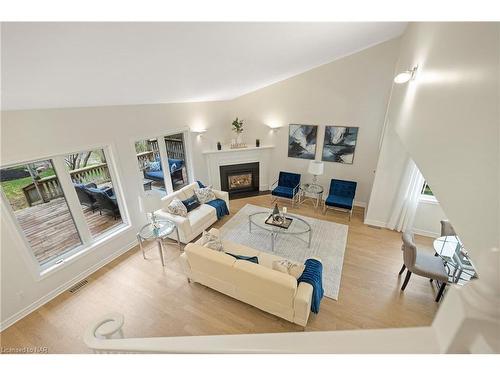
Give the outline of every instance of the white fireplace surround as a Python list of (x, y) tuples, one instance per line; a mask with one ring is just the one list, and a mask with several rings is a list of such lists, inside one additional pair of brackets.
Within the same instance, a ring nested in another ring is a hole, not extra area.
[(256, 162), (259, 162), (259, 190), (264, 191), (269, 190), (273, 181), (270, 181), (269, 172), (269, 168), (271, 157), (271, 153), (275, 146), (263, 146), (259, 147), (250, 147), (238, 149), (232, 149), (209, 151), (202, 152), (206, 159), (209, 180), (209, 184), (213, 186), (215, 190), (221, 188), (220, 174), (219, 167), (222, 166)]

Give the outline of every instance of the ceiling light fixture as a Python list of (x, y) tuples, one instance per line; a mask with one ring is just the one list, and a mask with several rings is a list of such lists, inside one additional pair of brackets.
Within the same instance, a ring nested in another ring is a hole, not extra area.
[(394, 78), (394, 82), (397, 84), (402, 84), (414, 79), (418, 66), (416, 66), (411, 69), (400, 73)]

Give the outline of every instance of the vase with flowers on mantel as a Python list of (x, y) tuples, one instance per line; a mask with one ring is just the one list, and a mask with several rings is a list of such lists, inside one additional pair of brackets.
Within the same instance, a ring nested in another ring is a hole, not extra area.
[(236, 118), (232, 123), (232, 129), (236, 134), (236, 142), (235, 147), (245, 147), (245, 146), (242, 133), (243, 133), (243, 121)]

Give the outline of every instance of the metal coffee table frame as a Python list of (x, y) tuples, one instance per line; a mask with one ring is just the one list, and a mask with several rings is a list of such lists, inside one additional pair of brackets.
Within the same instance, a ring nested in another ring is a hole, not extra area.
[(146, 259), (145, 253), (143, 245), (143, 241), (157, 241), (161, 262), (163, 267), (165, 266), (164, 257), (164, 249), (163, 240), (167, 239), (170, 234), (176, 231), (177, 239), (177, 243), (181, 251), (181, 247), (178, 229), (175, 223), (171, 221), (167, 220), (157, 220), (157, 222), (160, 226), (157, 233), (155, 233), (151, 223), (146, 224), (142, 227), (137, 235), (137, 237), (144, 259)]
[[(309, 223), (303, 219), (299, 217), (294, 215), (288, 214), (286, 216), (305, 224), (305, 230), (294, 230), (294, 223), (287, 229), (271, 225), (265, 224), (264, 222), (267, 218), (271, 212), (263, 212), (254, 213), (249, 215), (249, 232), (252, 233), (252, 226), (255, 226), (266, 231), (271, 233), (271, 248), (274, 253), (275, 241), (278, 235), (289, 235), (295, 237), (300, 240), (307, 244), (308, 248), (311, 246), (312, 236), (312, 229)], [(262, 219), (262, 223), (257, 222), (256, 216), (258, 215)], [(306, 240), (300, 236), (304, 234), (308, 234), (308, 239)]]

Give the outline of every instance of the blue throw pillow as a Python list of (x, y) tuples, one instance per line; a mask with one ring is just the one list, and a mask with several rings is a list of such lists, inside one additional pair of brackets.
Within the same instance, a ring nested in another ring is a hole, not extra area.
[(187, 210), (187, 212), (189, 212), (200, 206), (200, 203), (196, 195), (194, 195), (189, 198), (185, 200), (182, 201)]
[(236, 258), (236, 259), (249, 261), (256, 264), (259, 264), (257, 256), (253, 256), (251, 257), (247, 256), (237, 255), (225, 252), (227, 253), (225, 254), (232, 256)]
[(161, 169), (161, 162), (159, 161), (149, 162), (149, 170), (152, 171), (160, 171)]
[(203, 188), (207, 187), (201, 182), (202, 181), (197, 180), (198, 185), (200, 189)]

